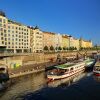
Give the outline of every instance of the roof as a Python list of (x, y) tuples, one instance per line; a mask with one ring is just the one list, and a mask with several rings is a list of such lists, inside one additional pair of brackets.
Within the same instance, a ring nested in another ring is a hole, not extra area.
[(6, 17), (5, 13), (2, 11), (0, 11), (0, 15), (4, 17)]
[(93, 59), (89, 58), (84, 61), (86, 62), (90, 62), (95, 60)]
[(43, 33), (48, 34), (55, 35), (57, 33), (49, 32), (43, 31)]
[(96, 62), (95, 66), (99, 66), (100, 68), (100, 61)]
[(60, 69), (67, 69), (67, 68), (72, 66), (76, 64), (72, 63), (65, 63), (67, 64), (63, 64), (61, 65), (55, 66), (55, 68)]

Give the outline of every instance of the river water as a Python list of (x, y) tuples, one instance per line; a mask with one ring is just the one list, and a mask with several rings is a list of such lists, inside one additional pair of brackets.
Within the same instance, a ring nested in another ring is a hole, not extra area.
[(9, 84), (7, 88), (4, 91), (0, 92), (0, 100), (100, 100), (100, 77), (93, 76), (93, 73), (91, 72), (82, 72), (75, 75), (71, 77), (64, 79), (51, 82), (48, 83), (47, 80), (45, 73), (46, 72), (39, 72), (41, 73), (37, 73), (29, 75), (15, 79), (10, 80), (8, 84)]

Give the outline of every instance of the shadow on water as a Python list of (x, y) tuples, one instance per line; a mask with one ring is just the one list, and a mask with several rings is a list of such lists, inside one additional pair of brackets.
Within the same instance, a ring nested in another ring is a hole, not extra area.
[(13, 79), (12, 78), (9, 82), (8, 89), (7, 87), (6, 91), (3, 91), (3, 95), (0, 98), (0, 100), (68, 100), (94, 100), (93, 98), (97, 98), (95, 100), (99, 100), (100, 96), (93, 93), (99, 92), (100, 94), (100, 85), (97, 80), (100, 80), (100, 78), (98, 79), (93, 76), (91, 71), (87, 72), (82, 72), (78, 73), (75, 75), (68, 78), (63, 79), (54, 81), (49, 83), (47, 83), (47, 79), (45, 73), (46, 72), (37, 73), (21, 77)]
[(14, 100), (20, 99), (25, 100), (48, 100), (45, 98), (46, 94), (44, 93), (50, 93), (50, 91), (55, 93), (60, 90), (58, 89), (62, 89), (61, 90), (65, 89), (74, 84), (78, 84), (77, 83), (81, 78), (85, 77), (86, 73), (83, 73), (81, 72), (71, 77), (59, 80), (54, 81), (49, 83), (46, 82), (44, 86), (45, 87), (43, 87), (40, 89), (36, 91), (30, 92), (23, 95), (23, 94), (19, 96), (17, 96)]

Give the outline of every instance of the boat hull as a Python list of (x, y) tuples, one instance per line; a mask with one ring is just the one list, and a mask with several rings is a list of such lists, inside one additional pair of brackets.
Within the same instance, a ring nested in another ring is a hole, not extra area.
[(100, 71), (93, 70), (93, 74), (97, 76), (100, 76)]
[(88, 62), (85, 66), (86, 68), (90, 68), (94, 66), (92, 65), (94, 65), (96, 61), (94, 60), (95, 61)]
[(9, 74), (7, 73), (0, 73), (0, 83), (3, 82), (5, 82), (9, 80)]

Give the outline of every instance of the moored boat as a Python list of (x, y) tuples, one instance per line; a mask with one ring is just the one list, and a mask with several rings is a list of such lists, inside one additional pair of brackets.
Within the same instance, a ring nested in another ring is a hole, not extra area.
[(100, 61), (97, 61), (93, 69), (93, 74), (97, 76), (100, 76)]
[(96, 62), (95, 59), (88, 58), (84, 60), (85, 62), (85, 69), (89, 69), (93, 68), (93, 66), (95, 63)]
[(9, 76), (7, 66), (2, 64), (0, 64), (0, 83), (5, 82), (9, 80)]
[(84, 65), (85, 67), (85, 62), (83, 61), (76, 61), (72, 63), (66, 63), (61, 65), (55, 66), (54, 65), (55, 68), (47, 73), (47, 77), (49, 80), (53, 80), (62, 79), (73, 75), (79, 72), (84, 70), (85, 69)]

